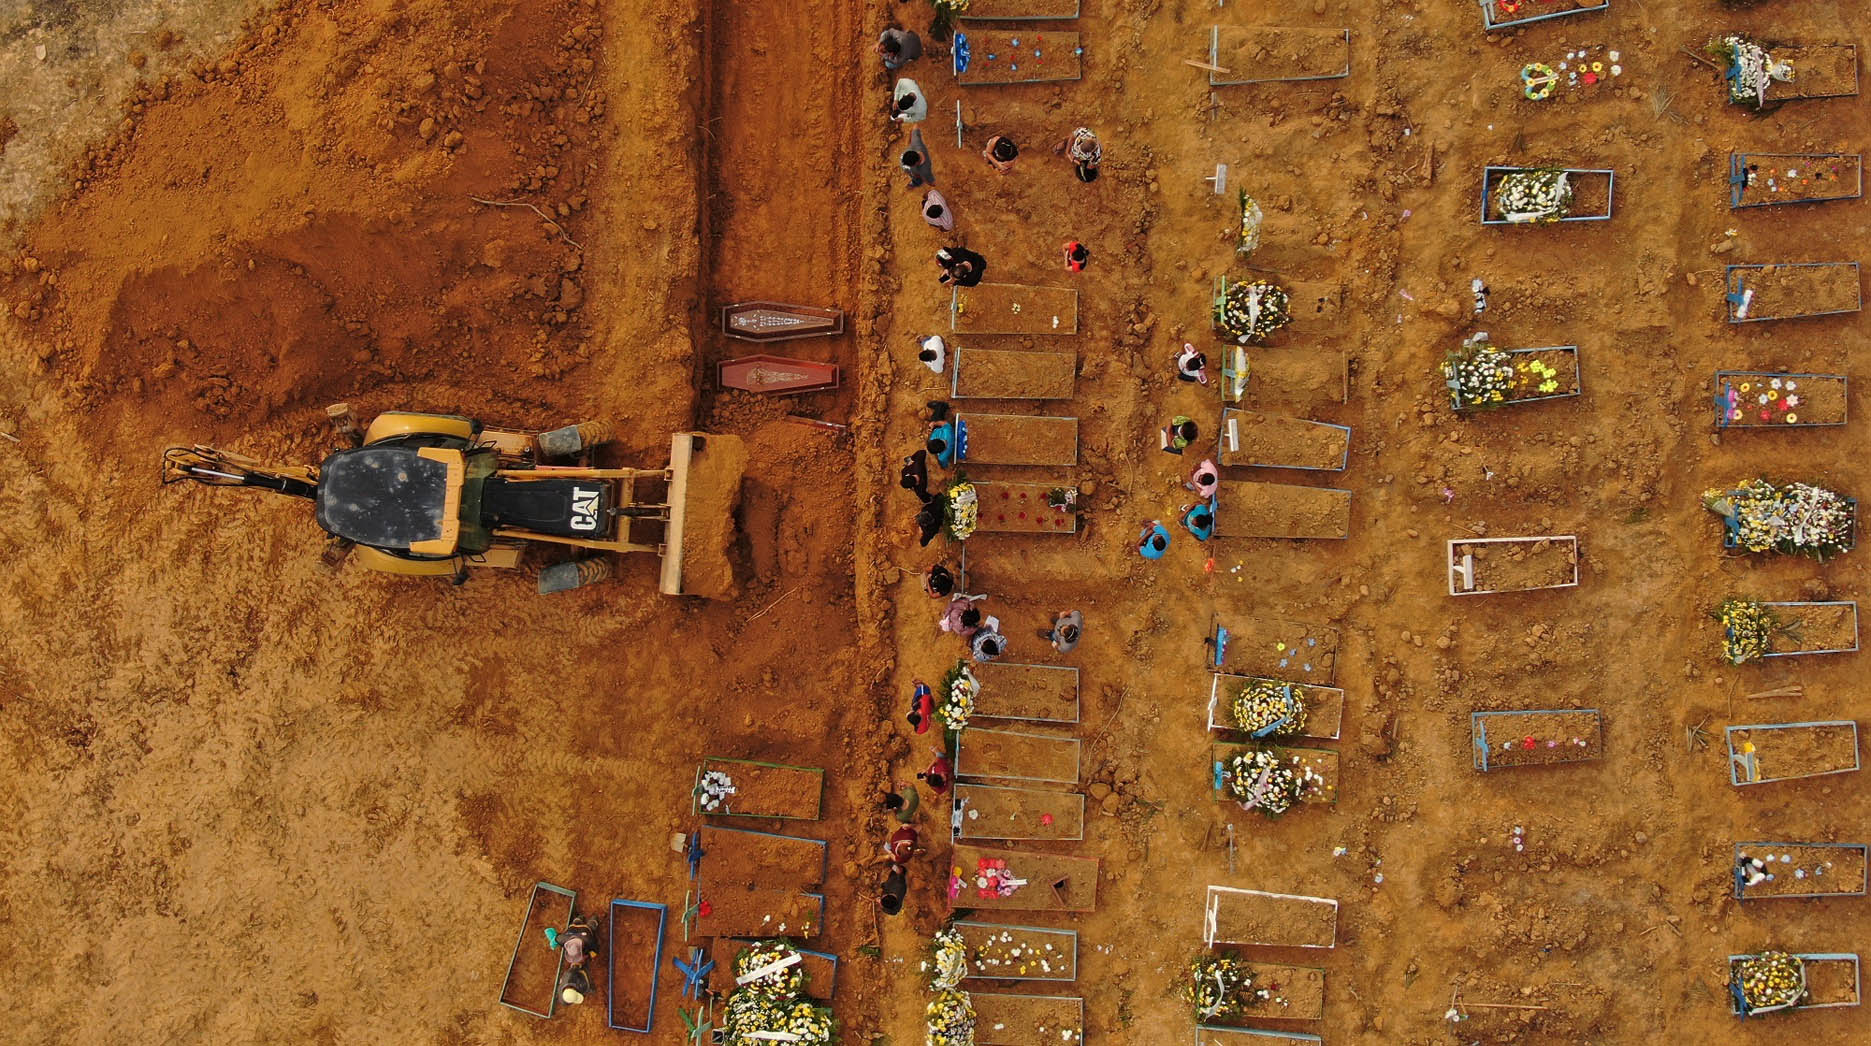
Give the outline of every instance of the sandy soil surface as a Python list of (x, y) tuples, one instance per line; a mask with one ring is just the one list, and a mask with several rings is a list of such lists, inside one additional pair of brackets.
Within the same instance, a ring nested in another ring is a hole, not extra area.
[[(614, 1041), (591, 1004), (544, 1023), (496, 1005), (533, 882), (681, 907), (688, 873), (667, 838), (695, 827), (689, 785), (706, 754), (826, 768), (825, 819), (789, 829), (831, 843), (821, 947), (842, 957), (835, 1005), (850, 1043), (920, 1041), (926, 937), (949, 913), (939, 815), (926, 793), (907, 913), (876, 915), (877, 789), (928, 765), (931, 745), (900, 718), (912, 679), (938, 676), (958, 653), (916, 578), (944, 549), (918, 550), (894, 463), (921, 441), (919, 411), (943, 386), (914, 360), (914, 336), (948, 331), (950, 298), (928, 265), (937, 240), (893, 165), (905, 132), (882, 117), (891, 80), (867, 53), (887, 17), (927, 29), (927, 7), (622, 0), (287, 0), (275, 14), (210, 0), (150, 22), (131, 5), (48, 4), (5, 19), (0, 111), (9, 241), (0, 264), (0, 477), (1, 929), (24, 947), (0, 955), (23, 1042)], [(971, 348), (1076, 352), (1077, 459), (1045, 478), (1078, 483), (1089, 509), (1076, 535), (980, 535), (969, 544), (968, 590), (987, 593), (1020, 659), (1080, 667), (1086, 840), (1014, 846), (1035, 867), (1099, 857), (1098, 881), (1069, 884), (1095, 911), (992, 914), (1078, 933), (1088, 1041), (1183, 1042), (1191, 1019), (1172, 991), (1199, 943), (1208, 883), (1338, 898), (1318, 1034), (1362, 1045), (1648, 1041), (1658, 1026), (1695, 1040), (1854, 1042), (1860, 1014), (1846, 1008), (1736, 1024), (1722, 986), (1731, 952), (1863, 950), (1871, 917), (1853, 901), (1739, 907), (1730, 894), (1732, 838), (1852, 839), (1871, 813), (1855, 775), (1733, 789), (1719, 739), (1724, 724), (1850, 717), (1861, 654), (1721, 666), (1709, 610), (1727, 596), (1850, 600), (1866, 587), (1861, 560), (1755, 562), (1711, 553), (1697, 493), (1728, 476), (1793, 471), (1840, 490), (1870, 487), (1851, 441), (1822, 428), (1727, 439), (1711, 430), (1707, 376), (1721, 368), (1848, 374), (1865, 347), (1861, 314), (1729, 326), (1721, 291), (1728, 262), (1850, 259), (1863, 241), (1863, 201), (1730, 212), (1729, 151), (1861, 152), (1871, 124), (1858, 100), (1792, 102), (1758, 117), (1727, 105), (1713, 72), (1682, 54), (1727, 28), (1785, 40), (1855, 40), (1863, 22), (1841, 3), (1661, 11), (1638, 2), (1487, 38), (1473, 5), (1317, 3), (1280, 14), (1283, 26), (1352, 30), (1347, 79), (1209, 88), (1208, 29), (1272, 17), (1184, 0), (1087, 0), (1077, 82), (956, 87), (937, 39), (910, 69), (930, 95), (937, 181), (996, 281), (1076, 290), (1075, 318), (1051, 299)], [(639, 556), (608, 584), (542, 599), (525, 571), (439, 586), (317, 566), (321, 538), (301, 505), (248, 492), (157, 489), (158, 449), (194, 441), (295, 464), (331, 449), (321, 407), (338, 399), (544, 428), (592, 417), (616, 424), (618, 461), (659, 464), (672, 431), (699, 428), (747, 440), (734, 597), (716, 602), (655, 597), (654, 562)], [(1184, 339), (1220, 356), (1207, 319), (1214, 275), (1259, 276), (1232, 252), (1237, 184), (1267, 209), (1257, 269), (1346, 288), (1337, 329), (1278, 336), (1251, 408), (1353, 426), (1348, 541), (1176, 543), (1158, 564), (1131, 550), (1141, 523), (1178, 516), (1191, 459), (1157, 453), (1155, 430), (1176, 413), (1217, 431), (1217, 391), (1174, 381), (1170, 360)], [(1346, 688), (1335, 802), (1269, 821), (1213, 799), (1204, 711), (1215, 623), (1232, 629), (1228, 668)], [(845, 388), (781, 401), (713, 389), (713, 364), (748, 350), (713, 327), (715, 305), (760, 298), (845, 308), (850, 334), (783, 349), (845, 368)], [(1503, 346), (1581, 344), (1583, 396), (1540, 407), (1453, 417), (1435, 365), (1477, 326)], [(1587, 583), (1563, 594), (1450, 601), (1443, 541), (1488, 533), (1579, 533)], [(1472, 772), (1468, 712), (1557, 705), (1603, 709), (1602, 758), (1558, 771)], [(1617, 215), (1609, 222), (1498, 230), (1477, 220), (1486, 164), (1615, 167)], [(1521, 99), (1519, 67), (1572, 45), (1620, 50), (1625, 75), (1586, 104)], [(1104, 136), (1104, 176), (1084, 185), (1049, 148), (1082, 124)], [(1032, 633), (1068, 604), (1087, 616), (1078, 650), (1052, 658)], [(680, 1042), (678, 979), (665, 967), (654, 1041)], [(978, 154), (993, 132), (1022, 144), (1015, 172), (1000, 176)], [(1085, 241), (1091, 267), (1066, 274), (1059, 246)], [(1298, 642), (1325, 637), (1330, 655), (1287, 665)], [(1547, 1007), (1443, 1013), (1462, 999)], [(1493, 290), (1487, 314), (1470, 315), (1474, 277)], [(980, 465), (980, 479), (1033, 479), (1018, 467)], [(1800, 682), (1802, 698), (1745, 696)]]

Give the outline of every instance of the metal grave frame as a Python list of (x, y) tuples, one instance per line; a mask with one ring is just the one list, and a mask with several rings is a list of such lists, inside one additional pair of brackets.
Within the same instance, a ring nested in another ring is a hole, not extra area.
[[(1746, 901), (1750, 899), (1745, 892), (1742, 874), (1738, 867), (1740, 859), (1746, 849), (1758, 850), (1762, 848), (1799, 847), (1857, 851), (1862, 870), (1871, 873), (1871, 861), (1868, 861), (1867, 845), (1862, 843), (1741, 841), (1733, 845), (1733, 859), (1735, 866), (1733, 895), (1737, 901)], [(1801, 893), (1784, 893), (1751, 898), (1755, 900), (1780, 900), (1864, 896), (1867, 889), (1862, 885), (1855, 891), (1824, 891)]]
[[(1831, 720), (1762, 724), (1736, 724), (1724, 728), (1724, 739), (1728, 754), (1728, 767), (1732, 785), (1739, 787), (1808, 779), (1858, 771), (1862, 764), (1862, 755), (1859, 749), (1857, 724), (1855, 720)], [(1759, 778), (1754, 752), (1737, 752), (1733, 734), (1743, 730), (1752, 732), (1807, 728), (1811, 727), (1849, 727), (1853, 737), (1853, 764), (1849, 767), (1790, 776), (1767, 778)]]
[[(1849, 375), (1770, 371), (1753, 371), (1717, 370), (1714, 376), (1716, 391), (1712, 399), (1716, 409), (1716, 426), (1719, 431), (1734, 428), (1742, 431), (1787, 428), (1831, 427), (1847, 425), (1849, 418)], [(1724, 395), (1726, 379), (1756, 379), (1770, 380), (1776, 378), (1797, 380), (1806, 379), (1837, 380), (1843, 388), (1846, 399), (1846, 415), (1836, 422), (1798, 422), (1773, 425), (1732, 425), (1727, 416), (1728, 405)]]
[[(1730, 209), (1743, 209), (1774, 206), (1789, 206), (1857, 199), (1863, 196), (1863, 156), (1856, 153), (1799, 153), (1731, 152), (1729, 156)], [(1851, 192), (1832, 196), (1813, 197), (1794, 200), (1767, 200), (1751, 203), (1742, 202), (1746, 183), (1746, 166), (1751, 159), (1809, 161), (1835, 159), (1848, 158), (1859, 161), (1858, 184)]]
[[(667, 925), (668, 905), (656, 903), (615, 898), (610, 902), (607, 926), (607, 973), (606, 1024), (611, 1029), (649, 1034), (654, 1026), (654, 1015)], [(648, 993), (649, 1004), (645, 1024), (641, 1027), (619, 1024), (615, 1012), (617, 985), (615, 971), (617, 951), (615, 930), (619, 909), (653, 910), (658, 914), (656, 940)]]
[(1568, 175), (1605, 175), (1607, 179), (1607, 198), (1604, 213), (1589, 215), (1568, 215), (1552, 221), (1517, 222), (1502, 218), (1489, 217), (1493, 189), (1496, 177), (1514, 173), (1542, 171), (1550, 168), (1488, 165), (1484, 167), (1480, 219), (1483, 226), (1509, 226), (1532, 227), (1567, 223), (1608, 221), (1613, 217), (1615, 197), (1615, 169), (1559, 168)]
[(1853, 313), (1863, 310), (1863, 291), (1860, 283), (1856, 303), (1850, 307), (1807, 312), (1783, 313), (1737, 317), (1736, 312), (1746, 292), (1745, 273), (1770, 269), (1801, 268), (1848, 267), (1857, 279), (1860, 275), (1860, 264), (1855, 261), (1830, 261), (1825, 262), (1741, 263), (1727, 265), (1724, 269), (1724, 289), (1727, 323), (1738, 324), (1809, 318)]

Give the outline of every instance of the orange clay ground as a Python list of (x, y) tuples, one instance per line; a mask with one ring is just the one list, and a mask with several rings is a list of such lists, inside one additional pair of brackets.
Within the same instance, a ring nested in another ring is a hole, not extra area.
[[(906, 914), (878, 914), (879, 789), (928, 765), (935, 742), (903, 721), (913, 679), (936, 683), (961, 651), (918, 578), (957, 544), (918, 549), (897, 462), (922, 442), (921, 407), (948, 387), (914, 360), (916, 339), (950, 326), (930, 230), (894, 162), (904, 143), (871, 42), (891, 22), (921, 30), (936, 179), (993, 280), (1076, 288), (1078, 334), (952, 338), (963, 347), (1077, 354), (1070, 401), (967, 401), (968, 411), (1078, 417), (1075, 467), (971, 466), (969, 478), (1079, 486), (1087, 511), (1074, 535), (980, 534), (966, 542), (968, 582), (1012, 639), (1007, 661), (1079, 668), (1079, 722), (994, 725), (1081, 741), (1078, 784), (1087, 797), (1085, 839), (1005, 845), (1101, 860), (1093, 913), (979, 912), (979, 918), (1078, 931), (1076, 981), (980, 984), (981, 989), (1083, 997), (1085, 1042), (1189, 1043), (1183, 982), (1210, 884), (1338, 899), (1335, 949), (1242, 948), (1243, 959), (1325, 968), (1323, 1019), (1256, 1024), (1362, 1044), (1862, 1041), (1860, 1009), (1735, 1020), (1724, 984), (1731, 952), (1862, 952), (1871, 932), (1863, 899), (1733, 901), (1730, 846), (1744, 840), (1863, 842), (1870, 809), (1855, 774), (1737, 789), (1728, 784), (1726, 725), (1856, 718), (1862, 654), (1723, 665), (1712, 610), (1725, 597), (1852, 600), (1868, 590), (1862, 550), (1830, 562), (1726, 556), (1700, 493), (1754, 475), (1871, 491), (1850, 427), (1714, 434), (1710, 378), (1718, 368), (1852, 374), (1865, 344), (1861, 316), (1726, 325), (1723, 264), (1862, 259), (1863, 201), (1730, 211), (1729, 151), (1861, 152), (1871, 137), (1861, 98), (1795, 102), (1761, 116), (1725, 104), (1716, 72), (1687, 55), (1724, 30), (1798, 42), (1867, 42), (1851, 5), (1637, 1), (1488, 37), (1473, 3), (1254, 5), (1088, 0), (1075, 22), (1001, 27), (1080, 35), (1082, 79), (1029, 86), (956, 86), (925, 3), (285, 0), (282, 4), (48, 5), (1, 17), (0, 194), (0, 478), (0, 927), (13, 1042), (612, 1042), (602, 1006), (565, 1007), (548, 1023), (496, 1003), (534, 882), (671, 906), (653, 1042), (678, 1044), (685, 865), (668, 838), (695, 829), (690, 784), (710, 754), (824, 768), (822, 820), (751, 823), (829, 841), (823, 950), (841, 957), (833, 1005), (847, 1044), (921, 1043), (928, 937), (948, 918), (946, 825), (926, 790)], [(594, 417), (616, 425), (619, 462), (649, 465), (679, 429), (746, 439), (734, 599), (662, 598), (646, 556), (603, 585), (542, 598), (531, 575), (483, 573), (459, 588), (318, 565), (322, 539), (303, 505), (254, 493), (157, 487), (160, 448), (195, 441), (283, 463), (317, 462), (332, 445), (322, 407), (338, 400), (542, 429)], [(1171, 360), (1185, 339), (1220, 357), (1208, 320), (1213, 279), (1268, 274), (1344, 288), (1338, 315), (1276, 334), (1243, 407), (1351, 426), (1350, 466), (1340, 474), (1230, 468), (1228, 477), (1352, 490), (1348, 540), (1195, 542), (1176, 525), (1194, 460), (1157, 451), (1157, 429), (1183, 413), (1213, 447), (1219, 390), (1175, 382)], [(1237, 637), (1229, 656), (1275, 669), (1282, 636), (1337, 636), (1336, 661), (1290, 677), (1345, 690), (1339, 757), (1337, 798), (1269, 821), (1211, 796), (1207, 634), (1218, 621)], [(713, 365), (753, 349), (719, 334), (717, 306), (754, 298), (844, 308), (848, 334), (764, 349), (841, 364), (843, 387), (790, 400), (718, 391)], [(1504, 347), (1580, 345), (1582, 396), (1457, 418), (1436, 364), (1476, 328)], [(1211, 25), (1351, 28), (1348, 78), (1209, 89), (1204, 63)], [(1616, 169), (1614, 219), (1530, 229), (1480, 225), (1481, 168), (1493, 164)], [(1455, 600), (1446, 594), (1449, 538), (1578, 534), (1579, 588)], [(1598, 708), (1600, 759), (1475, 772), (1468, 737), (1472, 710)], [(1518, 70), (1588, 45), (1621, 52), (1610, 86), (1523, 101)], [(1338, 353), (1351, 359), (1349, 399), (1280, 397), (1278, 380)], [(1082, 185), (1049, 147), (1082, 124), (1104, 139), (1103, 177)], [(1085, 613), (1085, 642), (1057, 656), (1034, 633), (1067, 607)], [(1237, 186), (1267, 212), (1260, 250), (1234, 254)], [(1151, 518), (1175, 531), (1167, 557), (1147, 564), (1132, 545)], [(1023, 146), (1005, 177), (978, 155), (996, 132)], [(1068, 238), (1091, 249), (1082, 275), (1059, 263)], [(1469, 283), (1492, 289), (1487, 314), (1473, 317)]]

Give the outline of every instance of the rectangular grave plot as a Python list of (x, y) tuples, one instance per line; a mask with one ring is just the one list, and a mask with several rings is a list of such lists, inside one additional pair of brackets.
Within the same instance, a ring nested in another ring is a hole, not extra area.
[(1013, 31), (979, 28), (965, 25), (954, 34), (951, 65), (958, 83), (965, 86), (1034, 83), (1078, 80), (1081, 75), (1081, 51), (1079, 35), (1075, 32), (1039, 29)]
[(1572, 535), (1543, 535), (1522, 537), (1449, 540), (1448, 545), (1449, 593), (1456, 596), (1497, 594), (1577, 587), (1579, 580), (1579, 556), (1577, 538)]
[[(1321, 1020), (1324, 1015), (1325, 971), (1320, 968), (1251, 961), (1243, 964), (1250, 973), (1256, 992), (1244, 1005), (1242, 1017), (1248, 1020)], [(1267, 998), (1259, 998), (1258, 990), (1267, 990)]]
[(1809, 262), (1793, 263), (1729, 265), (1725, 271), (1727, 317), (1730, 323), (1763, 322), (1771, 320), (1805, 318), (1855, 312), (1862, 308), (1859, 264), (1855, 262)]
[[(959, 909), (1088, 912), (1095, 910), (1099, 865), (1097, 858), (1009, 850), (957, 843), (953, 847), (949, 895), (951, 906)], [(1013, 880), (1023, 881), (1005, 896), (992, 886), (982, 887), (979, 881), (991, 872), (1004, 872)]]
[(1336, 942), (1338, 901), (1331, 899), (1214, 885), (1208, 885), (1204, 919), (1204, 943), (1208, 945), (1224, 944), (1303, 948), (1333, 948)]
[(973, 287), (955, 287), (951, 296), (951, 328), (954, 333), (979, 334), (1073, 335), (1077, 333), (1077, 291), (1070, 288), (984, 282)]
[(1080, 762), (1080, 741), (1076, 738), (976, 727), (971, 726), (961, 731), (955, 764), (957, 776), (1005, 780), (1076, 784), (1079, 778)]
[(980, 992), (972, 992), (971, 997), (977, 1016), (975, 1042), (980, 1046), (1056, 1046), (1061, 1043), (1083, 1043), (1083, 998)]
[(981, 717), (1059, 723), (1075, 723), (1079, 721), (1079, 673), (1076, 667), (998, 662), (975, 665), (974, 672), (981, 686), (974, 715)]
[(1034, 352), (956, 347), (951, 384), (952, 399), (1016, 399), (1047, 400), (1070, 399), (1074, 393), (1077, 360), (1075, 354), (1062, 352)]
[(1343, 316), (1344, 285), (1334, 282), (1307, 281), (1294, 281), (1284, 286), (1289, 295), (1290, 331), (1301, 334), (1330, 334), (1342, 332)]
[(1224, 400), (1252, 408), (1287, 409), (1308, 409), (1347, 402), (1349, 389), (1349, 361), (1344, 352), (1318, 349), (1261, 350), (1237, 346), (1226, 346), (1220, 349), (1223, 377)]
[(1212, 731), (1237, 734), (1242, 732), (1231, 711), (1234, 696), (1245, 686), (1259, 682), (1291, 687), (1304, 709), (1304, 718), (1297, 732), (1275, 731), (1265, 736), (1274, 737), (1292, 736), (1334, 741), (1340, 737), (1344, 713), (1345, 691), (1339, 688), (1313, 684), (1295, 683), (1275, 678), (1246, 676), (1213, 672), (1209, 697), (1207, 728)]
[(1028, 483), (975, 480), (979, 509), (976, 533), (1029, 534), (1050, 534), (1069, 535), (1077, 532), (1078, 513), (1069, 507), (1054, 507), (1055, 494), (1064, 494), (1069, 484)]
[(1857, 608), (1854, 601), (1774, 601), (1765, 603), (1774, 615), (1776, 626), (1770, 642), (1771, 649), (1764, 658), (1855, 652), (1859, 647)]
[(1077, 463), (1078, 419), (1074, 417), (967, 413), (957, 416), (957, 424), (962, 427), (960, 463), (964, 464), (1041, 465), (1073, 465)]
[(972, 0), (964, 13), (967, 21), (1025, 21), (1077, 19), (1080, 13), (1081, 0)]
[(704, 825), (700, 833), (704, 855), (700, 865), (700, 877), (704, 884), (722, 889), (733, 889), (754, 886), (779, 887), (797, 891), (812, 891), (824, 884), (828, 848), (825, 841), (773, 833)]
[(1242, 616), (1218, 625), (1214, 643), (1210, 647), (1211, 667), (1232, 674), (1277, 678), (1310, 683), (1330, 684), (1335, 680), (1336, 660), (1341, 638), (1340, 631), (1333, 627), (1268, 617)]
[(1228, 762), (1236, 755), (1253, 750), (1270, 750), (1301, 776), (1304, 782), (1304, 790), (1300, 798), (1303, 803), (1333, 804), (1337, 802), (1340, 777), (1340, 758), (1337, 752), (1319, 748), (1219, 743), (1212, 746), (1212, 787), (1218, 801), (1229, 803), (1235, 802), (1225, 789)]
[(1216, 500), (1216, 538), (1309, 539), (1342, 540), (1349, 536), (1352, 493), (1348, 490), (1253, 481), (1225, 480), (1220, 484)]
[(1071, 981), (1076, 980), (1077, 958), (1077, 936), (1076, 931), (958, 920), (953, 925), (966, 943), (970, 979), (1009, 980)]
[(1209, 83), (1214, 86), (1281, 81), (1303, 81), (1341, 78), (1350, 75), (1349, 29), (1257, 27), (1211, 27), (1208, 63), (1225, 71), (1210, 71)]
[(1219, 439), (1219, 463), (1224, 466), (1263, 467), (1319, 471), (1343, 471), (1347, 466), (1352, 429), (1343, 425), (1247, 410), (1227, 409), (1224, 413)]
[(1613, 216), (1615, 185), (1615, 171), (1608, 169), (1585, 169), (1565, 168), (1567, 184), (1572, 189), (1572, 199), (1563, 215), (1555, 219), (1508, 214), (1501, 208), (1500, 197), (1501, 182), (1509, 175), (1539, 169), (1522, 167), (1488, 166), (1484, 170), (1481, 204), (1481, 222), (1485, 225), (1538, 225), (1573, 222), (1606, 221)]
[(1792, 83), (1771, 83), (1767, 93), (1767, 102), (1852, 97), (1859, 94), (1857, 51), (1856, 45), (1837, 43), (1774, 46), (1770, 52), (1773, 60), (1791, 62), (1797, 73)]
[(1725, 728), (1725, 735), (1730, 761), (1731, 783), (1739, 786), (1858, 771), (1860, 764), (1856, 722), (1851, 720), (1796, 723), (1736, 725)]
[(1505, 768), (1572, 763), (1596, 759), (1603, 753), (1602, 718), (1597, 709), (1492, 711), (1471, 713), (1471, 739), (1475, 769), (1483, 772)]
[(1319, 1036), (1307, 1033), (1279, 1031), (1232, 1027), (1217, 1025), (1200, 1025), (1195, 1029), (1195, 1046), (1317, 1046), (1323, 1042)]
[(605, 955), (609, 977), (606, 1011), (607, 1025), (612, 1029), (648, 1033), (653, 1029), (654, 1010), (668, 911), (667, 905), (615, 898), (610, 904), (608, 924), (609, 946)]
[(1802, 960), (1808, 990), (1803, 1000), (1791, 1006), (1749, 1011), (1737, 986), (1740, 962), (1754, 957), (1748, 954), (1733, 954), (1729, 956), (1730, 970), (1730, 989), (1734, 1012), (1742, 1016), (1755, 1016), (1783, 1010), (1799, 1010), (1858, 1006), (1861, 1001), (1860, 968), (1858, 955), (1852, 953), (1793, 953)]
[[(817, 821), (821, 815), (824, 772), (820, 769), (721, 757), (710, 757), (703, 760), (698, 771), (696, 798), (692, 810), (719, 816), (734, 816)], [(724, 799), (719, 809), (703, 811), (699, 781), (710, 772), (724, 773), (732, 780), (735, 791)]]
[(1517, 3), (1508, 3), (1501, 0), (1481, 0), (1484, 30), (1489, 31), (1511, 28), (1573, 15), (1603, 10), (1609, 6), (1609, 0), (1523, 0)]
[(547, 928), (564, 931), (574, 911), (576, 892), (542, 881), (534, 885), (498, 999), (501, 1004), (537, 1017), (549, 1018), (554, 1011), (557, 999), (556, 984), (561, 970), (562, 952), (547, 945), (544, 932)]
[(1862, 158), (1860, 154), (1731, 153), (1729, 169), (1730, 200), (1732, 208), (1741, 208), (1836, 201), (1862, 197)]
[[(801, 961), (799, 965), (805, 976), (805, 995), (823, 1002), (830, 1002), (834, 997), (839, 958), (831, 953), (800, 948)], [(716, 970), (710, 981), (719, 986), (733, 986), (733, 965), (739, 953), (759, 937), (716, 937), (709, 942), (708, 955), (716, 964)]]
[(1714, 383), (1715, 422), (1718, 429), (1770, 428), (1795, 428), (1845, 425), (1848, 419), (1849, 382), (1845, 375), (1755, 371), (1721, 371), (1716, 373)]
[(824, 896), (818, 893), (770, 888), (736, 888), (711, 890), (704, 888), (700, 897), (710, 905), (707, 914), (698, 914), (695, 923), (695, 935), (706, 937), (760, 937), (787, 936), (805, 938), (816, 936), (822, 930), (824, 919)]
[[(1734, 845), (1735, 881), (1734, 896), (1739, 900), (1836, 896), (1863, 896), (1866, 891), (1866, 845), (1850, 843), (1740, 842)], [(1771, 877), (1749, 884), (1742, 870), (1742, 862), (1751, 858), (1763, 861), (1762, 871)]]
[(1020, 840), (1075, 841), (1083, 839), (1085, 797), (1079, 793), (963, 783), (954, 786), (954, 825), (956, 838), (976, 840)]

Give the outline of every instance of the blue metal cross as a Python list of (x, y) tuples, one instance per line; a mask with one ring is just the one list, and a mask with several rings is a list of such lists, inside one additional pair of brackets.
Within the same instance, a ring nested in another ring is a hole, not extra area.
[(706, 959), (700, 946), (691, 949), (689, 961), (685, 963), (680, 957), (672, 957), (672, 964), (684, 975), (683, 996), (691, 998), (701, 998), (707, 977), (717, 964), (711, 959)]

